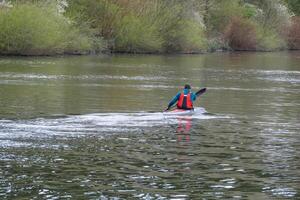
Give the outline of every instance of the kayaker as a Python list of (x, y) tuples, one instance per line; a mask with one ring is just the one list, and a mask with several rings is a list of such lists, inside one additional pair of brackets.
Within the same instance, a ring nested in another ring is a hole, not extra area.
[(192, 110), (193, 108), (193, 101), (195, 101), (197, 97), (195, 93), (193, 92), (191, 92), (191, 86), (188, 84), (186, 84), (182, 92), (178, 92), (169, 103), (167, 108), (166, 111), (169, 110), (177, 101), (177, 108), (179, 109), (188, 110)]

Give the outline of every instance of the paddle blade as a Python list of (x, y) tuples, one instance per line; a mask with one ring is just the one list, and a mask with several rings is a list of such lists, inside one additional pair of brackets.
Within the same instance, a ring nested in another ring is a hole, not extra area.
[(206, 92), (206, 88), (204, 88), (200, 89), (200, 90), (196, 92), (196, 95), (197, 97), (201, 95)]

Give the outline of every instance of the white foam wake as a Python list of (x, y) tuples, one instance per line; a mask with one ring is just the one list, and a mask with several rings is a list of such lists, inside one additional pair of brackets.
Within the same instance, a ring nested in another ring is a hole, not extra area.
[[(99, 113), (80, 115), (73, 115), (57, 118), (42, 118), (23, 120), (0, 120), (0, 139), (17, 138), (40, 137), (58, 136), (69, 137), (91, 134), (103, 134), (107, 133), (111, 134), (116, 133), (131, 132), (145, 129), (151, 127), (173, 124), (175, 124), (185, 116), (160, 112), (151, 113), (147, 112), (140, 112), (138, 113)], [(205, 119), (220, 118), (223, 116), (212, 115), (208, 115), (204, 108), (196, 108), (193, 115), (188, 114), (188, 120), (196, 120)]]

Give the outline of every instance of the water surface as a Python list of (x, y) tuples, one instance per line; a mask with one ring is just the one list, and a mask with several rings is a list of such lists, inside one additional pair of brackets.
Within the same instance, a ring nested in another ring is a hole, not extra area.
[[(203, 55), (186, 55), (156, 56), (132, 55), (61, 57), (0, 57), (0, 199), (7, 199), (256, 199), (300, 199), (300, 136), (299, 132), (300, 128), (300, 51), (272, 53), (219, 53)], [(168, 102), (185, 83), (190, 83), (195, 90), (207, 86), (207, 92), (196, 101), (196, 114), (175, 116), (162, 113)]]

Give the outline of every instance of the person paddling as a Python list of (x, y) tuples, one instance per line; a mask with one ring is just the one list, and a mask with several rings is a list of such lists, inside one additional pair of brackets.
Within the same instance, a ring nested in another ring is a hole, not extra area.
[(184, 89), (182, 92), (178, 92), (169, 103), (168, 106), (168, 107), (165, 111), (169, 110), (177, 101), (177, 108), (179, 109), (188, 110), (192, 110), (193, 108), (193, 101), (195, 101), (197, 97), (195, 93), (193, 92), (191, 92), (191, 86), (188, 84), (187, 83), (184, 87)]

